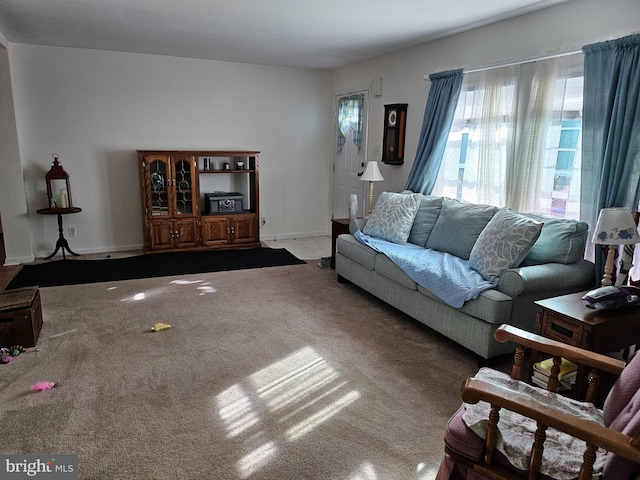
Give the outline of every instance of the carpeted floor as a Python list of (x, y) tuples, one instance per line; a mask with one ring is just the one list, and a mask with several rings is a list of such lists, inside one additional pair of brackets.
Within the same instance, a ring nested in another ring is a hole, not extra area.
[(91, 283), (198, 273), (257, 268), (301, 264), (306, 262), (297, 258), (285, 249), (255, 248), (251, 249), (207, 251), (197, 252), (174, 252), (139, 255), (116, 259), (86, 260), (72, 258), (40, 263), (23, 265), (8, 285), (7, 289), (29, 286), (39, 286), (43, 287)]
[[(41, 288), (44, 322), (36, 353), (23, 353), (7, 365), (0, 365), (0, 451), (4, 453), (78, 454), (80, 479), (354, 480), (358, 479), (413, 480), (433, 479), (442, 455), (444, 426), (459, 404), (458, 392), (464, 379), (477, 371), (475, 356), (351, 285), (337, 284), (334, 270), (320, 268), (311, 264), (79, 285)], [(31, 385), (45, 380), (59, 382), (59, 387), (40, 393), (29, 393)], [(149, 327), (164, 320), (173, 328), (152, 334)]]

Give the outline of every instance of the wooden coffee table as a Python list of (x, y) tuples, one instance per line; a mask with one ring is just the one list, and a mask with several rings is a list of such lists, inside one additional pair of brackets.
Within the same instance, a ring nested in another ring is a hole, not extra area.
[[(640, 306), (633, 306), (612, 310), (597, 310), (591, 309), (582, 304), (581, 297), (587, 292), (581, 292), (535, 301), (536, 308), (535, 333), (571, 345), (602, 354), (619, 351), (636, 344), (640, 344)], [(586, 391), (588, 372), (579, 370), (575, 388), (576, 397)], [(533, 352), (531, 364), (537, 359), (537, 353)]]

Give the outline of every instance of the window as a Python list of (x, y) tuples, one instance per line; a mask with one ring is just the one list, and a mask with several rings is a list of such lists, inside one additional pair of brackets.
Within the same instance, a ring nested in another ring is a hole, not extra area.
[(582, 53), (519, 65), (466, 73), (437, 181), (432, 193), (478, 203), (487, 203), (499, 206), (507, 206), (515, 210), (545, 213), (568, 218), (579, 218), (581, 122), (582, 116)]
[(352, 132), (354, 143), (360, 152), (361, 147), (362, 133), (362, 118), (364, 94), (357, 94), (351, 96), (340, 98), (338, 110), (338, 140), (337, 151), (339, 152), (343, 147), (349, 131)]

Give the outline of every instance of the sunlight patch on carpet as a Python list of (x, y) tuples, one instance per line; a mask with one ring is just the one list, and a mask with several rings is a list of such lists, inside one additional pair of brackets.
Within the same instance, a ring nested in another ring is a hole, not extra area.
[(364, 461), (357, 470), (357, 471), (352, 474), (348, 477), (348, 480), (378, 480), (378, 477), (376, 473), (374, 465), (370, 462)]
[(417, 476), (417, 480), (435, 480), (438, 470), (438, 466), (434, 466), (430, 467), (424, 463), (419, 463), (416, 469)]
[(241, 478), (248, 478), (267, 464), (277, 451), (276, 445), (272, 442), (268, 442), (242, 458), (238, 462), (238, 468)]
[[(219, 290), (208, 281), (198, 280), (190, 280), (182, 279), (180, 280), (174, 280), (169, 282), (167, 286), (137, 293), (133, 295), (122, 299), (123, 302), (132, 301), (138, 301), (147, 300), (159, 295), (164, 295), (170, 287), (178, 288), (183, 287), (194, 287), (198, 291), (200, 296), (212, 293), (215, 293)], [(115, 289), (117, 287), (112, 287), (107, 290)]]
[(314, 398), (307, 403), (297, 408), (290, 413), (281, 418), (280, 421), (284, 422), (290, 418), (296, 416), (305, 409), (310, 407), (316, 403), (323, 401), (325, 398), (335, 394), (338, 390), (344, 387), (347, 383), (346, 381), (341, 383), (329, 390)]
[[(333, 368), (327, 365), (324, 359), (316, 355), (312, 349), (306, 348), (279, 362), (251, 376), (253, 382), (260, 397), (272, 412), (278, 411), (312, 395), (340, 376)], [(303, 363), (300, 367), (294, 368), (298, 362)], [(267, 380), (275, 374), (276, 378), (271, 381)], [(262, 381), (266, 381), (265, 385), (261, 386)], [(309, 361), (305, 361), (310, 356)]]
[[(277, 443), (296, 441), (338, 414), (361, 397), (360, 391), (349, 389), (348, 381), (341, 379), (340, 373), (312, 348), (307, 346), (259, 370), (216, 395), (215, 408), (229, 438), (242, 439), (248, 452), (237, 463), (241, 478), (247, 478), (265, 466), (277, 455)], [(256, 438), (272, 438), (273, 440), (254, 450)]]
[(250, 400), (244, 392), (240, 385), (236, 384), (226, 390), (217, 396), (218, 410), (218, 414), (223, 421), (229, 437), (235, 437), (256, 424), (260, 421), (258, 414), (254, 411)]
[(297, 424), (293, 427), (287, 430), (286, 434), (288, 440), (292, 441), (300, 438), (314, 429), (329, 419), (333, 417), (350, 404), (360, 398), (360, 394), (357, 390), (352, 390), (331, 404), (303, 420), (303, 421)]

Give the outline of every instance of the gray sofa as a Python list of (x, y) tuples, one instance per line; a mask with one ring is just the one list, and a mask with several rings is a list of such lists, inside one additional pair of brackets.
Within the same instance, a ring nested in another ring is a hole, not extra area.
[[(536, 237), (520, 258), (493, 278), (495, 287), (484, 291), (458, 308), (451, 306), (435, 295), (425, 286), (418, 284), (386, 255), (371, 248), (354, 237), (357, 229), (367, 233), (367, 220), (352, 220), (349, 234), (339, 235), (336, 245), (336, 271), (339, 283), (351, 282), (368, 292), (466, 348), (476, 353), (481, 361), (512, 352), (514, 346), (496, 342), (493, 337), (495, 329), (503, 323), (511, 324), (533, 332), (535, 321), (535, 300), (591, 289), (595, 286), (594, 264), (583, 259), (588, 228), (587, 223), (540, 215), (515, 213), (543, 224)], [(411, 194), (419, 199), (419, 205), (411, 222), (407, 243), (456, 255), (468, 260), (479, 237), (485, 245), (492, 245), (486, 240), (493, 230), (486, 227), (497, 212), (503, 210), (493, 206), (472, 204), (448, 198)], [(370, 219), (376, 216), (377, 205)]]

